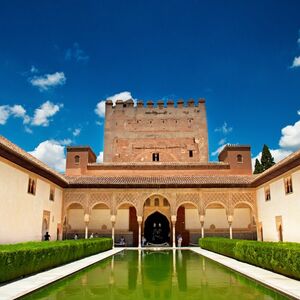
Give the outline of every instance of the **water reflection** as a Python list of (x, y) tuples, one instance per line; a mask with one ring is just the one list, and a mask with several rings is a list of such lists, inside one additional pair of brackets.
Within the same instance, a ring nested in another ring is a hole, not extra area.
[(286, 299), (286, 298), (253, 282), (242, 276), (229, 270), (206, 258), (187, 250), (155, 251), (142, 250), (136, 251), (132, 250), (120, 253), (68, 278), (26, 297), (25, 299), (103, 299), (107, 300), (112, 299), (134, 299), (138, 300), (147, 299), (214, 299)]

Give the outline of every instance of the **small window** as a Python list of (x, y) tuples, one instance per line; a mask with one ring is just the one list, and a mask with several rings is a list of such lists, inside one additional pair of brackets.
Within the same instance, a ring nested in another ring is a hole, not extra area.
[(189, 150), (189, 156), (190, 158), (193, 157), (193, 150)]
[(243, 161), (243, 157), (240, 153), (238, 156), (237, 154), (237, 161), (238, 163), (242, 163)]
[(285, 193), (288, 194), (293, 193), (292, 177), (290, 176), (284, 179), (285, 185)]
[(29, 178), (28, 183), (28, 188), (27, 192), (30, 194), (35, 195), (36, 191), (36, 180), (32, 178)]
[(155, 198), (154, 200), (154, 204), (155, 206), (159, 206), (159, 198)]
[(50, 187), (50, 192), (49, 199), (50, 201), (54, 201), (55, 193), (55, 188), (54, 187)]
[(75, 164), (79, 164), (80, 160), (80, 156), (78, 155), (77, 154), (74, 158)]
[(159, 153), (153, 153), (152, 156), (152, 160), (155, 161), (159, 161)]
[(123, 108), (126, 108), (126, 104), (123, 104)]
[(271, 200), (270, 187), (268, 186), (269, 187), (265, 187), (265, 201), (270, 201)]
[(145, 206), (150, 206), (151, 205), (150, 200), (150, 198), (148, 198), (145, 202)]

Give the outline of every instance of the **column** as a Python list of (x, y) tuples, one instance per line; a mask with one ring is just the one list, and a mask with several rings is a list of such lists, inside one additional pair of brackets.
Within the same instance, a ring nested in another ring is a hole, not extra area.
[(138, 226), (138, 248), (141, 248), (141, 228), (142, 220), (142, 216), (138, 216), (137, 218)]
[(233, 235), (232, 234), (232, 228), (233, 216), (232, 215), (228, 215), (229, 230), (230, 235), (230, 239), (232, 239)]
[(176, 248), (176, 239), (175, 232), (175, 228), (177, 217), (176, 215), (172, 215), (171, 217), (172, 227), (172, 244), (173, 248)]
[(111, 235), (112, 233), (112, 243), (114, 249), (115, 239), (115, 227), (116, 217), (115, 215), (111, 215), (112, 230)]
[(88, 239), (88, 226), (90, 219), (90, 215), (86, 213), (84, 216), (85, 230), (85, 239)]
[(204, 220), (205, 216), (204, 215), (200, 215), (201, 230), (201, 238), (204, 238)]

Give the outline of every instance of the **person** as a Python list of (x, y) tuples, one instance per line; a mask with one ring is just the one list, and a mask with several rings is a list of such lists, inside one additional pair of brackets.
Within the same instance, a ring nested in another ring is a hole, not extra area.
[(143, 235), (142, 238), (142, 247), (146, 246), (147, 239), (146, 241), (146, 239)]
[(91, 239), (95, 238), (94, 237), (93, 233), (91, 233), (90, 238)]
[(75, 240), (79, 239), (78, 238), (77, 232), (76, 234), (75, 232), (74, 239)]
[(44, 240), (47, 241), (51, 240), (50, 239), (50, 233), (49, 235), (48, 230), (44, 236)]
[(181, 246), (183, 239), (180, 233), (177, 238), (178, 246), (178, 247), (182, 247)]
[(126, 242), (124, 236), (121, 236), (120, 240), (120, 244), (119, 242), (120, 246), (125, 246), (126, 244)]

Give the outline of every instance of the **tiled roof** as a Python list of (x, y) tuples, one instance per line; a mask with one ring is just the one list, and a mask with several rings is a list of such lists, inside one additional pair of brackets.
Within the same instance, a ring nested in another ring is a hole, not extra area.
[(243, 185), (248, 185), (252, 182), (253, 176), (251, 175), (230, 175), (224, 176), (208, 175), (204, 176), (205, 175), (201, 176), (114, 176), (66, 176), (70, 186), (75, 186), (79, 185), (88, 186), (123, 186), (131, 185), (136, 186), (197, 186), (224, 185), (228, 186)]
[[(51, 175), (51, 177), (54, 177), (63, 182), (67, 185), (67, 181), (63, 175), (57, 172), (30, 154), (11, 142), (7, 139), (0, 135), (0, 150), (1, 148), (7, 152), (5, 153), (9, 153), (25, 162), (26, 163), (27, 161), (30, 171), (35, 172), (35, 168), (37, 168), (47, 174)], [(17, 163), (15, 158), (13, 162)]]

